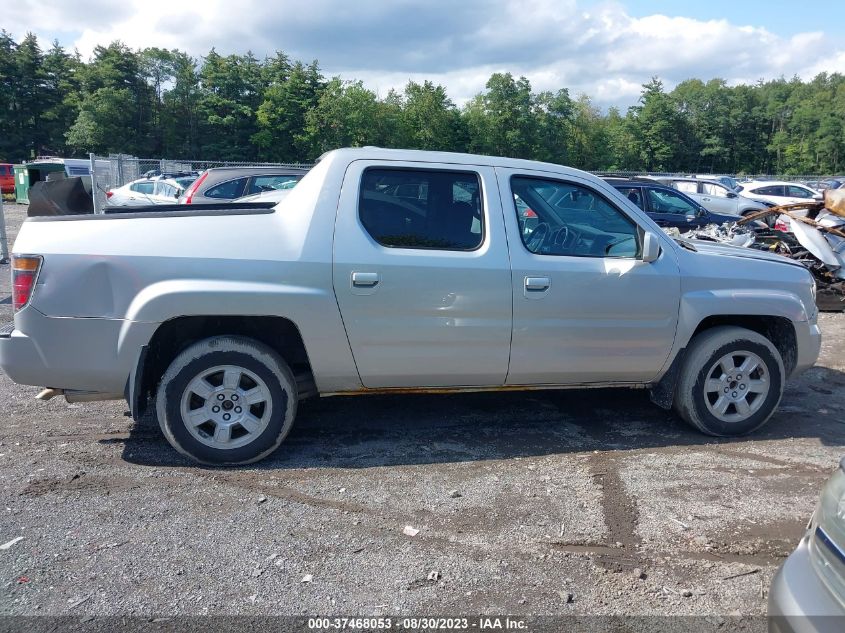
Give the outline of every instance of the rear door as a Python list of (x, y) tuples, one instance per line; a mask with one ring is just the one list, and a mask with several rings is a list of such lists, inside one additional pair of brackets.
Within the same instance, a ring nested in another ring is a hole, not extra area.
[(335, 230), (333, 276), (336, 297), (362, 383), (368, 388), (482, 386), (503, 385), (507, 373), (512, 323), (511, 278), (500, 199), (493, 168), (433, 163), (354, 161), (347, 170), (338, 207)]

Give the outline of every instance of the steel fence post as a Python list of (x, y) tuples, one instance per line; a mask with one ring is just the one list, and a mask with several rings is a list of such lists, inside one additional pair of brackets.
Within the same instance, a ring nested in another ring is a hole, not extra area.
[(98, 192), (98, 187), (96, 169), (96, 162), (95, 155), (93, 152), (89, 154), (90, 162), (90, 172), (92, 184), (92, 191), (93, 209), (95, 215), (101, 213), (100, 208)]

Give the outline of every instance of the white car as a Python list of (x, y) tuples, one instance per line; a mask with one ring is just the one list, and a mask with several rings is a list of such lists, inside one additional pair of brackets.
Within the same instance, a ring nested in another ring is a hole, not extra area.
[(795, 204), (815, 200), (819, 201), (823, 198), (818, 191), (797, 183), (782, 181), (751, 181), (737, 185), (736, 191), (745, 197), (762, 202), (777, 205)]
[(137, 206), (155, 204), (176, 204), (179, 197), (196, 178), (192, 176), (175, 178), (145, 178), (136, 180), (130, 183), (107, 192), (107, 205), (112, 206)]

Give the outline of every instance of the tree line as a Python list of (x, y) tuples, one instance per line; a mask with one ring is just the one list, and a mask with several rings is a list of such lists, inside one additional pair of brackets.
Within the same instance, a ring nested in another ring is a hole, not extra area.
[(261, 60), (251, 53), (222, 55), (213, 49), (200, 60), (180, 50), (152, 48), (134, 51), (120, 42), (97, 47), (87, 62), (55, 41), (45, 52), (31, 32), (18, 44), (9, 33), (0, 30), (0, 160), (19, 162), (40, 155), (85, 156), (89, 152), (206, 160), (308, 162), (336, 147), (369, 145), (468, 152), (544, 160), (590, 170), (637, 170), (727, 173), (834, 174), (845, 170), (845, 75), (822, 73), (806, 83), (797, 77), (730, 86), (723, 79), (687, 79), (668, 92), (657, 77), (644, 84), (638, 101), (624, 112), (615, 107), (603, 112), (587, 95), (572, 96), (567, 89), (535, 92), (527, 78), (504, 73), (491, 74), (484, 90), (459, 108), (440, 84), (410, 81), (403, 90), (380, 96), (358, 81), (324, 77), (317, 62), (295, 61), (281, 51)]

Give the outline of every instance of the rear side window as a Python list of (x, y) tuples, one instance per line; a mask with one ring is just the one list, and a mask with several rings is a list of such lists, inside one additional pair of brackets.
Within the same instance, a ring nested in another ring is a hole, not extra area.
[(373, 239), (383, 246), (402, 248), (418, 248), (448, 250), (472, 250), (481, 246), (484, 230), (480, 181), (478, 174), (471, 172), (412, 169), (394, 169), (370, 168), (363, 173), (359, 198), (359, 217), (364, 227)]
[(644, 210), (644, 203), (642, 193), (640, 189), (632, 187), (630, 188), (626, 188), (618, 188), (619, 191), (639, 208)]
[(761, 195), (778, 196), (784, 196), (783, 187), (779, 186), (765, 186), (757, 189), (751, 192)]
[(808, 199), (813, 197), (813, 193), (801, 187), (795, 186), (788, 186), (788, 196), (798, 198), (808, 198)]
[(262, 175), (260, 176), (254, 176), (250, 181), (247, 189), (244, 195), (250, 195), (269, 191), (290, 189), (293, 188), (301, 177), (300, 175)]
[(698, 183), (689, 181), (675, 181), (673, 184), (676, 189), (685, 193), (690, 194), (694, 194), (698, 193)]
[(224, 182), (210, 188), (203, 193), (205, 197), (221, 199), (234, 199), (242, 196), (248, 179), (247, 177)]

